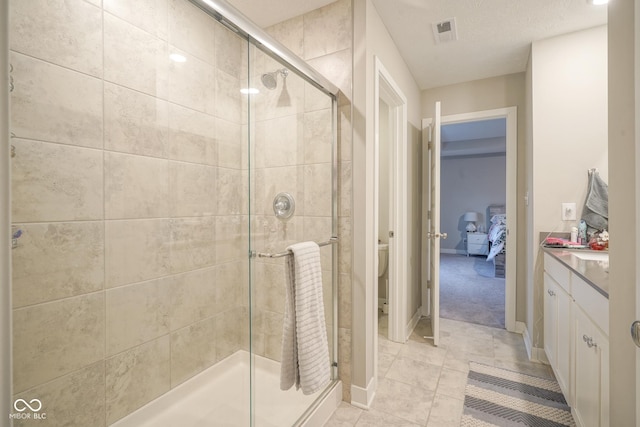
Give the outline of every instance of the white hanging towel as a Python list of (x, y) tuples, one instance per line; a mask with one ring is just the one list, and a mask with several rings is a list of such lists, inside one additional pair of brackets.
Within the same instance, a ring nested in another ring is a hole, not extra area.
[(287, 247), (293, 254), (285, 257), (285, 282), (286, 290), (282, 350), (281, 377), (280, 386), (282, 390), (287, 390), (295, 384), (297, 389), (301, 389), (306, 396), (324, 388), (330, 381), (330, 362), (324, 310), (322, 286), (322, 277), (319, 246), (314, 242), (302, 242)]

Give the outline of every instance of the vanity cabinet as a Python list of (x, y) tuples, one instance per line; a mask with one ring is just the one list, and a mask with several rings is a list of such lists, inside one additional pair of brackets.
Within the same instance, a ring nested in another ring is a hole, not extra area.
[(598, 427), (609, 426), (609, 348), (608, 339), (585, 312), (579, 306), (574, 313), (575, 331), (574, 338), (575, 358), (574, 416), (578, 425), (584, 427)]
[(608, 299), (566, 266), (549, 254), (544, 253), (544, 351), (570, 407), (578, 427), (609, 427), (609, 345), (608, 341), (609, 319), (609, 308)]
[[(545, 270), (544, 278), (544, 349), (548, 360), (553, 369), (560, 387), (570, 405), (572, 400), (570, 383), (571, 377), (571, 325), (572, 299), (570, 295), (570, 276), (558, 275), (552, 276)], [(545, 258), (545, 266), (550, 265)], [(552, 258), (549, 262), (558, 263)], [(562, 286), (558, 281), (562, 282)]]

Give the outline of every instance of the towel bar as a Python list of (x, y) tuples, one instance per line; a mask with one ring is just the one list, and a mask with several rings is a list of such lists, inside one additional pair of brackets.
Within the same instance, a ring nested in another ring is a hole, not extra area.
[[(282, 252), (276, 253), (258, 253), (252, 252), (253, 257), (257, 256), (261, 258), (278, 258), (286, 256), (291, 254), (291, 251), (287, 250)], [(329, 245), (337, 243), (340, 239), (336, 236), (332, 236), (329, 240), (322, 242), (317, 243), (320, 247)]]

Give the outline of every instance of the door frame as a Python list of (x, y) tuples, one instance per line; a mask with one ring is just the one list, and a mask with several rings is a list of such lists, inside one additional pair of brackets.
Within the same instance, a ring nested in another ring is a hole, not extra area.
[[(513, 106), (504, 108), (441, 116), (441, 125), (501, 118), (506, 118), (506, 200), (507, 236), (513, 236), (513, 240), (517, 242), (517, 133), (517, 107)], [(517, 244), (513, 245), (514, 249), (506, 251), (506, 258), (505, 293), (505, 326), (507, 331), (516, 332), (516, 289), (517, 267)], [(425, 288), (427, 284), (423, 283), (422, 298), (423, 314), (427, 315), (424, 310), (429, 307), (428, 302), (428, 296)]]
[[(5, 0), (0, 0), (0, 61), (3, 65), (0, 69), (0, 125), (0, 254), (0, 381), (0, 412), (2, 417), (6, 417), (12, 410), (12, 357), (11, 346), (12, 334), (11, 273), (11, 245), (10, 234), (11, 230), (10, 177), (11, 166), (10, 151), (9, 89), (9, 45), (8, 41), (9, 27), (9, 2)], [(8, 425), (12, 425), (11, 419)]]
[[(391, 137), (389, 148), (391, 161), (390, 168), (390, 196), (389, 229), (394, 232), (394, 237), (389, 242), (388, 270), (389, 274), (389, 293), (388, 297), (389, 313), (389, 339), (398, 342), (405, 342), (407, 335), (407, 279), (408, 264), (407, 259), (407, 179), (406, 173), (408, 169), (407, 148), (407, 98), (384, 66), (379, 57), (374, 56), (374, 178), (374, 213), (373, 228), (370, 232), (377, 236), (379, 223), (379, 178), (380, 114), (379, 101), (384, 101), (389, 107), (389, 125)], [(373, 265), (375, 269), (374, 304), (378, 303), (378, 290), (377, 281), (378, 262), (377, 247)], [(374, 345), (377, 350), (378, 323), (377, 319), (378, 311), (373, 309)], [(377, 242), (376, 236), (371, 240)], [(377, 352), (375, 366), (377, 366)]]

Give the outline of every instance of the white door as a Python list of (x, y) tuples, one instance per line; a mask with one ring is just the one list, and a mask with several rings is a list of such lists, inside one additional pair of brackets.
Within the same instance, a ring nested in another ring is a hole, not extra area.
[(446, 238), (446, 233), (440, 234), (440, 102), (436, 102), (433, 119), (429, 120), (423, 120), (423, 149), (425, 153), (423, 168), (423, 183), (425, 187), (423, 191), (423, 218), (423, 248), (427, 254), (424, 264), (426, 271), (423, 275), (423, 287), (427, 294), (427, 299), (423, 298), (423, 304), (428, 304), (432, 329), (434, 345), (439, 345), (439, 274), (440, 252), (440, 238)]

